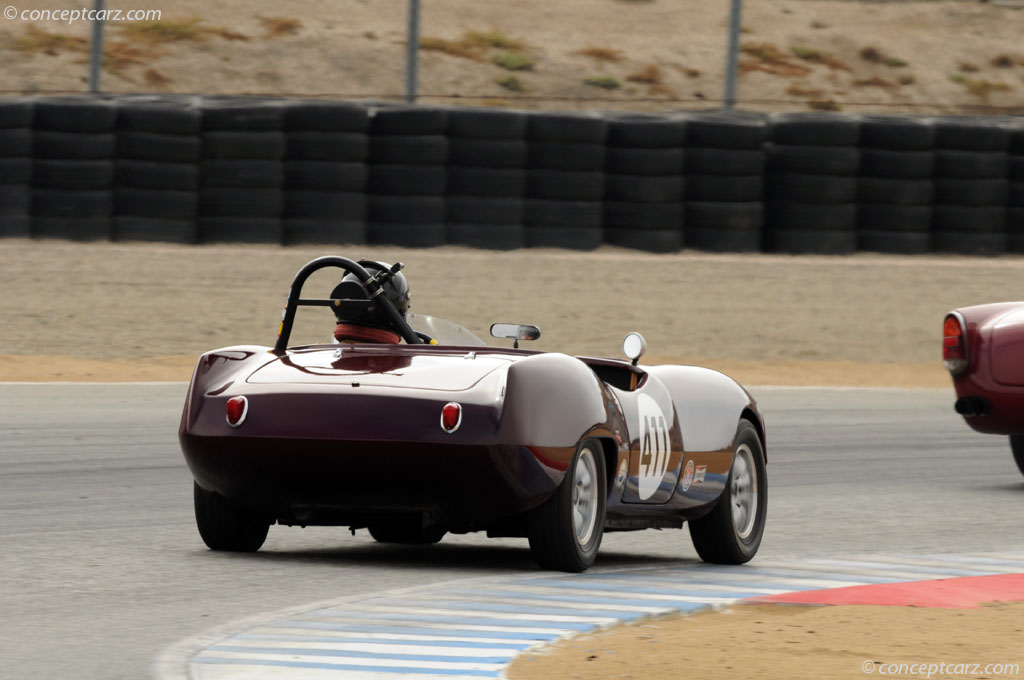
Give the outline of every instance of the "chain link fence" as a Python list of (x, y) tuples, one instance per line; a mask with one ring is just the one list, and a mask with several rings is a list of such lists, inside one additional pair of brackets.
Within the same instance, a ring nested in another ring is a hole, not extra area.
[[(101, 69), (92, 85), (102, 92), (252, 94), (402, 101), (414, 92), (417, 103), (544, 109), (668, 110), (720, 108), (726, 103), (731, 3), (682, 0), (522, 0), (512, 3), (489, 0), (300, 0), (284, 5), (264, 1), (207, 3), (198, 0), (106, 0)], [(1024, 48), (1020, 47), (1024, 15), (1012, 1), (746, 0), (736, 42), (737, 108), (767, 111), (811, 109), (856, 112), (978, 112), (1019, 113), (1024, 111)], [(0, 47), (6, 67), (0, 75), (0, 89), (7, 93), (78, 92), (88, 89), (92, 23), (87, 17), (54, 18), (57, 13), (90, 10), (71, 0), (8, 0), (0, 30)], [(412, 25), (418, 27), (418, 49), (409, 50)], [(128, 21), (134, 10), (146, 18)]]

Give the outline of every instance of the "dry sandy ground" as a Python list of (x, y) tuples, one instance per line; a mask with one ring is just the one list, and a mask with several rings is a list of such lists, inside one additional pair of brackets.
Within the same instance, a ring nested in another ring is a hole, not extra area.
[[(543, 653), (517, 658), (510, 667), (509, 680), (609, 680), (613, 679), (672, 680), (682, 677), (726, 679), (775, 678), (790, 680), (846, 680), (886, 675), (907, 678), (1019, 678), (1024, 667), (1024, 653), (1020, 643), (1024, 629), (1024, 603), (983, 606), (977, 609), (961, 610), (865, 606), (821, 607), (766, 605), (739, 606), (722, 612), (653, 620), (633, 626), (623, 626), (566, 641)], [(939, 664), (945, 662), (954, 672), (907, 672), (889, 664)], [(1000, 673), (972, 673), (971, 665), (978, 663), (982, 672), (987, 664), (1017, 664), (1017, 670)]]
[[(413, 293), (413, 311), (455, 320), (484, 338), (492, 321), (535, 323), (544, 331), (532, 348), (618, 357), (621, 339), (630, 329), (645, 333), (649, 347), (645, 362), (698, 363), (718, 368), (749, 384), (816, 384), (948, 387), (949, 381), (938, 358), (942, 316), (954, 307), (1022, 297), (1024, 261), (1019, 255), (993, 258), (856, 255), (837, 257), (684, 253), (659, 255), (606, 247), (590, 253), (551, 250), (498, 252), (449, 247), (420, 250), (374, 247), (191, 246), (0, 240), (0, 316), (6, 320), (0, 335), (0, 380), (187, 380), (198, 353), (234, 344), (272, 345), (291, 278), (306, 261), (326, 253), (404, 262)], [(325, 309), (300, 309), (293, 338), (296, 343), (328, 341), (334, 320)], [(307, 283), (309, 294), (326, 296), (335, 282), (333, 273), (321, 272)]]
[[(747, 47), (739, 95), (745, 109), (805, 109), (810, 101), (839, 103), (842, 109), (924, 112), (988, 105), (1024, 110), (1024, 11), (1006, 5), (1024, 6), (1024, 0), (871, 2), (845, 0), (761, 0), (744, 4), (742, 43)], [(422, 51), (420, 91), (428, 100), (528, 107), (596, 107), (636, 109), (699, 108), (722, 98), (728, 2), (681, 2), (670, 0), (517, 0), (446, 0), (423, 3), (422, 38), (459, 41), (469, 32), (494, 32), (523, 44), (519, 52), (534, 62), (530, 70), (508, 71), (491, 62), (504, 48), (485, 48), (467, 58), (429, 50)], [(114, 23), (108, 24), (106, 43), (112, 52), (103, 86), (109, 92), (157, 91), (198, 93), (325, 94), (349, 97), (394, 98), (404, 93), (405, 33), (408, 0), (295, 0), (289, 3), (188, 0), (108, 0), (107, 7), (118, 9), (160, 9), (165, 29), (198, 18), (196, 27), (220, 30), (216, 35), (176, 30), (177, 40), (146, 45)], [(0, 89), (11, 92), (85, 89), (88, 23), (28, 22), (0, 20)], [(81, 8), (80, 0), (11, 0), (18, 10)], [(583, 84), (588, 78), (613, 78), (620, 87), (611, 90)], [(513, 74), (525, 91), (514, 93), (496, 82)], [(65, 39), (61, 44), (29, 35), (30, 26)], [(875, 48), (875, 62), (860, 56), (864, 48)], [(784, 56), (788, 64), (772, 63), (772, 49)], [(603, 59), (579, 53), (593, 47)], [(886, 56), (906, 65), (885, 65)], [(283, 33), (270, 38), (270, 25)]]

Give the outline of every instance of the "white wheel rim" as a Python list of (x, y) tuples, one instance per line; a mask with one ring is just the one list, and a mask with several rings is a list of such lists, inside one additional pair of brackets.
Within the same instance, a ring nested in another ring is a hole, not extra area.
[(758, 506), (758, 483), (754, 455), (748, 445), (743, 444), (738, 447), (735, 455), (731, 473), (731, 507), (734, 530), (739, 538), (745, 540), (752, 534), (756, 521)]
[(575, 466), (573, 485), (572, 502), (573, 525), (577, 541), (580, 546), (586, 546), (593, 534), (596, 526), (598, 507), (598, 489), (596, 465), (593, 454), (588, 447), (581, 450)]

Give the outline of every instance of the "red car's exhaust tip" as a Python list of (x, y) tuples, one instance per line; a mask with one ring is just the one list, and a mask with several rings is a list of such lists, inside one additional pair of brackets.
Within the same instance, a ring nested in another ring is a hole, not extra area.
[(989, 414), (991, 410), (991, 404), (988, 399), (978, 396), (965, 396), (958, 399), (955, 403), (954, 407), (957, 413), (963, 416), (968, 417), (984, 416)]
[(236, 428), (242, 425), (245, 421), (248, 409), (248, 402), (245, 396), (237, 396), (229, 399), (226, 403), (226, 422), (231, 428)]

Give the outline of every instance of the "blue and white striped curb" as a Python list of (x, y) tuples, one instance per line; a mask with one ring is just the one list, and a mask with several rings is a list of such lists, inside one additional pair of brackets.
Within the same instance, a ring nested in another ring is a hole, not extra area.
[(735, 567), (700, 564), (623, 570), (594, 570), (582, 575), (541, 574), (462, 581), (310, 605), (234, 625), (169, 648), (157, 663), (157, 675), (164, 680), (293, 680), (297, 678), (316, 680), (478, 680), (502, 677), (510, 661), (522, 652), (565, 638), (642, 618), (725, 606), (746, 598), (796, 591), (870, 584), (1024, 572), (1023, 552), (805, 560), (797, 562), (767, 562)]

